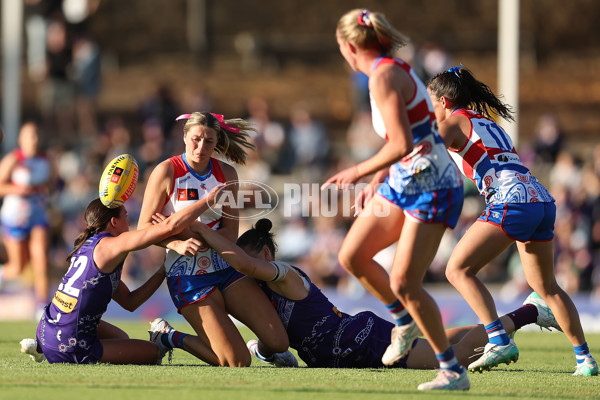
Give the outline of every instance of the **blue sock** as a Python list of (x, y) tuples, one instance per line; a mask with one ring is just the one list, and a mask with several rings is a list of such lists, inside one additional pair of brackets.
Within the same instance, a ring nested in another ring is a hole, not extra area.
[(586, 341), (584, 344), (578, 346), (574, 346), (574, 351), (576, 356), (576, 360), (578, 364), (585, 362), (585, 358), (590, 356), (589, 349)]
[(489, 339), (490, 343), (504, 346), (509, 343), (509, 338), (504, 329), (502, 324), (499, 318), (493, 322), (487, 325), (485, 325), (485, 329)]
[(161, 336), (161, 340), (164, 345), (170, 348), (179, 348), (183, 349), (183, 339), (189, 335), (175, 330), (168, 334), (164, 334)]
[(445, 369), (454, 371), (460, 374), (464, 371), (464, 368), (458, 363), (456, 358), (452, 347), (450, 347), (442, 353), (436, 354), (436, 357), (440, 365), (440, 369)]
[(400, 301), (401, 300), (396, 300), (395, 302), (385, 305), (388, 310), (392, 316), (397, 326), (406, 325), (413, 321), (413, 319), (405, 308)]

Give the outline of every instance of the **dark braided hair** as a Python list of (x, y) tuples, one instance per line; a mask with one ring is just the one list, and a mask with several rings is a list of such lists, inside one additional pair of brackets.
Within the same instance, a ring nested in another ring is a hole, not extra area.
[(469, 108), (493, 120), (496, 114), (509, 121), (514, 121), (513, 112), (510, 106), (500, 101), (499, 96), (496, 96), (488, 86), (474, 78), (471, 72), (467, 69), (451, 68), (450, 70), (439, 73), (428, 81), (427, 86), (430, 92), (438, 99), (442, 97), (446, 97), (450, 100), (451, 104), (457, 108)]
[(258, 221), (253, 228), (247, 231), (238, 238), (237, 245), (243, 248), (248, 248), (256, 252), (260, 252), (264, 246), (267, 246), (273, 257), (275, 257), (276, 245), (273, 239), (274, 235), (270, 231), (273, 226), (271, 220), (262, 218)]
[(123, 206), (121, 206), (114, 208), (109, 208), (103, 205), (99, 198), (97, 198), (89, 203), (86, 209), (84, 218), (86, 222), (86, 229), (74, 240), (74, 249), (67, 255), (67, 260), (69, 263), (71, 258), (90, 237), (95, 234), (104, 231), (113, 217), (117, 219), (120, 215), (121, 210)]

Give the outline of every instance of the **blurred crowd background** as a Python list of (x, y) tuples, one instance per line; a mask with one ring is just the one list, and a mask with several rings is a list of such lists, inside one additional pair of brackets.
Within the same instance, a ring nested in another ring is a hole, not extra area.
[[(213, 0), (24, 0), (23, 121), (34, 121), (39, 127), (41, 148), (50, 160), (52, 173), (46, 203), (50, 218), (49, 276), (51, 292), (68, 266), (65, 259), (78, 233), (84, 229), (83, 213), (89, 201), (98, 196), (98, 179), (107, 162), (120, 153), (133, 153), (140, 166), (140, 179), (133, 197), (126, 204), (134, 230), (148, 175), (157, 163), (183, 151), (182, 124), (174, 121), (181, 112), (208, 111), (249, 119), (257, 129), (254, 139), (258, 151), (249, 155), (248, 165), (237, 167), (240, 178), (261, 181), (280, 191), (285, 183), (321, 183), (335, 171), (369, 157), (382, 145), (371, 127), (366, 77), (350, 72), (338, 52), (334, 33), (337, 19), (350, 8), (365, 7), (382, 12), (413, 41), (398, 55), (410, 63), (424, 79), (460, 62), (496, 89), (498, 1), (455, 0), (401, 1), (361, 1), (307, 0), (300, 2)], [(600, 301), (600, 138), (600, 36), (589, 34), (600, 17), (600, 3), (590, 0), (557, 3), (550, 0), (521, 0), (519, 150), (522, 160), (556, 197), (558, 212), (555, 230), (556, 273), (562, 287), (570, 293), (588, 295)], [(337, 252), (353, 218), (293, 215), (284, 217), (280, 209), (268, 215), (274, 222), (280, 257), (304, 269), (317, 284), (350, 296), (362, 296), (362, 289), (337, 264)], [(503, 297), (511, 300), (529, 292), (515, 251), (511, 247), (482, 272), (486, 281), (496, 283)], [(426, 279), (431, 284), (445, 284), (444, 265), (457, 240), (483, 209), (483, 201), (469, 184), (460, 224), (446, 236)], [(164, 250), (154, 247), (129, 256), (123, 278), (134, 287), (153, 272), (162, 260)], [(6, 282), (2, 290), (27, 289), (35, 278), (29, 269), (17, 282)], [(391, 265), (392, 248), (377, 255), (384, 265)], [(241, 232), (256, 221), (250, 218), (241, 222)], [(0, 239), (0, 264), (8, 261)]]

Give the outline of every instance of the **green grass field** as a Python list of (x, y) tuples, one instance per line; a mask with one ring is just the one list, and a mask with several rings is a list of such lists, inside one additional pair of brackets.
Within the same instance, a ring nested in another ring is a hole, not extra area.
[[(76, 365), (50, 365), (46, 362), (39, 364), (34, 362), (26, 355), (19, 353), (19, 340), (25, 337), (34, 337), (36, 324), (0, 322), (0, 399), (74, 399), (78, 400), (89, 399), (117, 400), (124, 399), (160, 399), (173, 400), (196, 399), (259, 399), (263, 400), (296, 399), (311, 400), (344, 399), (447, 399), (600, 399), (600, 377), (572, 377), (575, 362), (570, 342), (560, 333), (519, 332), (515, 338), (520, 350), (520, 360), (515, 364), (500, 367), (490, 372), (471, 375), (471, 390), (467, 392), (420, 392), (416, 390), (418, 384), (435, 378), (435, 371), (378, 369), (362, 370), (344, 369), (279, 369), (266, 365), (255, 359), (251, 368), (242, 369), (210, 367), (179, 349), (175, 351), (172, 365), (154, 366)], [(123, 328), (133, 338), (147, 338), (145, 323), (110, 321)], [(592, 351), (596, 356), (600, 355), (600, 334), (586, 336)], [(185, 324), (173, 324), (178, 329), (190, 331)], [(251, 332), (243, 329), (246, 340), (251, 338)]]

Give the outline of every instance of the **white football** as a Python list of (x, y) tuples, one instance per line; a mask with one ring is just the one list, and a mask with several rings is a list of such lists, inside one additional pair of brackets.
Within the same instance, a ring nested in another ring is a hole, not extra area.
[(133, 156), (129, 154), (123, 154), (114, 158), (106, 167), (101, 177), (99, 185), (99, 197), (103, 205), (109, 208), (115, 208), (121, 206), (128, 200), (135, 190), (138, 178), (139, 171), (137, 162)]

